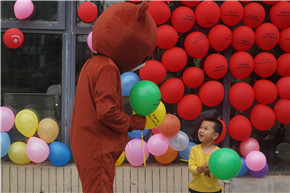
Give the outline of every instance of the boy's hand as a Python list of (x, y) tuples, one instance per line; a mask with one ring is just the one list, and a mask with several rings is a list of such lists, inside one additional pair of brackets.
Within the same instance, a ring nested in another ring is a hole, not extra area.
[(205, 164), (197, 168), (198, 172), (201, 173), (206, 172), (204, 173), (209, 172), (208, 164)]

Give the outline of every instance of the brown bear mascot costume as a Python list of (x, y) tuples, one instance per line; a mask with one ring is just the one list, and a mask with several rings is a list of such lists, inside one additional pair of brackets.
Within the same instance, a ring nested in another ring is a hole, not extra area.
[(148, 2), (143, 2), (140, 6), (127, 2), (121, 2), (113, 5), (104, 11), (97, 20), (94, 26), (92, 36), (92, 41), (93, 49), (99, 53), (99, 55), (93, 56), (85, 63), (81, 71), (77, 87), (72, 118), (70, 134), (71, 138), (71, 148), (73, 156), (79, 175), (84, 193), (112, 193), (115, 173), (115, 163), (125, 148), (127, 141), (127, 132), (134, 130), (143, 130), (145, 126), (146, 121), (145, 117), (138, 115), (129, 116), (124, 111), (120, 75), (120, 71), (124, 72), (129, 71), (142, 64), (145, 59), (153, 53), (157, 40), (157, 28), (155, 23), (150, 14), (146, 11), (149, 7)]

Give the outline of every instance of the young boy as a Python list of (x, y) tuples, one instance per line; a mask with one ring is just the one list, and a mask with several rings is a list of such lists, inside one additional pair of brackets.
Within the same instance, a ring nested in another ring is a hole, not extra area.
[(218, 138), (222, 131), (223, 127), (222, 123), (218, 119), (214, 118), (206, 118), (202, 121), (198, 131), (198, 138), (201, 144), (194, 146), (191, 150), (189, 158), (189, 171), (192, 173), (193, 179), (188, 186), (189, 188), (189, 192), (193, 193), (208, 192), (220, 193), (222, 189), (219, 183), (219, 180), (212, 175), (210, 173), (208, 165), (208, 161), (212, 153), (220, 148), (214, 145), (214, 141)]

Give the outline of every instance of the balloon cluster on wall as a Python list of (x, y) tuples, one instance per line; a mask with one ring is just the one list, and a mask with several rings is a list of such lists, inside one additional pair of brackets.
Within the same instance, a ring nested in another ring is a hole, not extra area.
[[(12, 162), (22, 165), (27, 164), (31, 162), (35, 163), (39, 163), (44, 162), (48, 158), (51, 163), (56, 166), (63, 166), (67, 164), (71, 157), (71, 153), (68, 147), (63, 143), (54, 140), (57, 138), (59, 131), (59, 127), (57, 122), (53, 119), (48, 117), (43, 119), (39, 122), (39, 119), (36, 112), (32, 109), (24, 109), (18, 112), (15, 117), (13, 112), (10, 108), (2, 106), (4, 107), (0, 107), (1, 129), (1, 158), (7, 154)], [(22, 141), (18, 141), (11, 143), (10, 138), (8, 132), (12, 129), (14, 125), (19, 132), (28, 139), (26, 143)]]
[[(265, 1), (270, 7), (270, 19), (272, 23), (264, 23), (266, 13), (262, 3), (252, 2), (224, 1), (220, 7), (213, 1), (182, 1), (183, 5), (171, 11), (166, 1), (150, 1), (148, 11), (154, 19), (158, 28), (158, 38), (157, 45), (160, 55), (160, 59), (151, 60), (146, 62), (144, 67), (139, 70), (140, 79), (151, 81), (159, 85), (162, 101), (169, 104), (176, 104), (177, 116), (186, 120), (192, 120), (198, 117), (202, 110), (202, 106), (215, 107), (223, 101), (225, 95), (228, 94), (229, 101), (232, 107), (241, 112), (250, 109), (256, 100), (258, 104), (252, 108), (249, 119), (242, 115), (234, 116), (229, 123), (229, 134), (235, 140), (243, 142), (249, 139), (253, 127), (262, 131), (270, 129), (274, 124), (276, 120), (282, 123), (290, 123), (289, 111), (290, 107), (289, 94), (290, 82), (289, 77), (290, 73), (289, 36), (290, 25), (289, 12), (289, 2), (285, 1), (269, 3)], [(260, 176), (257, 171), (266, 172), (268, 166), (261, 152), (255, 152), (242, 159), (242, 168), (238, 176), (245, 171), (245, 166), (256, 177)], [(226, 74), (228, 69), (233, 77), (241, 82), (234, 83), (227, 94), (220, 81)], [(198, 58), (203, 60), (203, 69), (198, 66), (186, 66), (190, 58)], [(278, 45), (285, 52), (276, 59), (269, 51)], [(253, 73), (260, 77), (253, 86), (243, 81)], [(235, 51), (228, 60), (220, 53), (231, 46)], [(276, 84), (266, 79), (276, 73), (282, 77)], [(253, 56), (248, 51), (255, 45), (263, 51)], [(198, 89), (198, 94), (191, 93), (185, 94), (186, 87)], [(150, 142), (159, 139), (166, 148), (168, 142), (160, 136), (153, 138)], [(198, 30), (193, 30), (194, 25), (208, 30), (208, 35)], [(165, 76), (176, 72), (180, 77)], [(211, 48), (218, 53), (207, 54)], [(273, 110), (267, 106), (275, 102)], [(231, 30), (237, 23), (243, 24)], [(259, 165), (264, 168), (255, 168), (255, 164)], [(208, 82), (204, 82), (206, 74)], [(164, 147), (159, 143), (158, 148)]]

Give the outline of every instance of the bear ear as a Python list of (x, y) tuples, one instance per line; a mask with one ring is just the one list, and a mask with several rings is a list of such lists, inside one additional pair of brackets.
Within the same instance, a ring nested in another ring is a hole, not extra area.
[(146, 1), (144, 1), (140, 6), (138, 13), (138, 16), (137, 17), (139, 21), (144, 20), (146, 15), (146, 12), (149, 7), (149, 3)]

